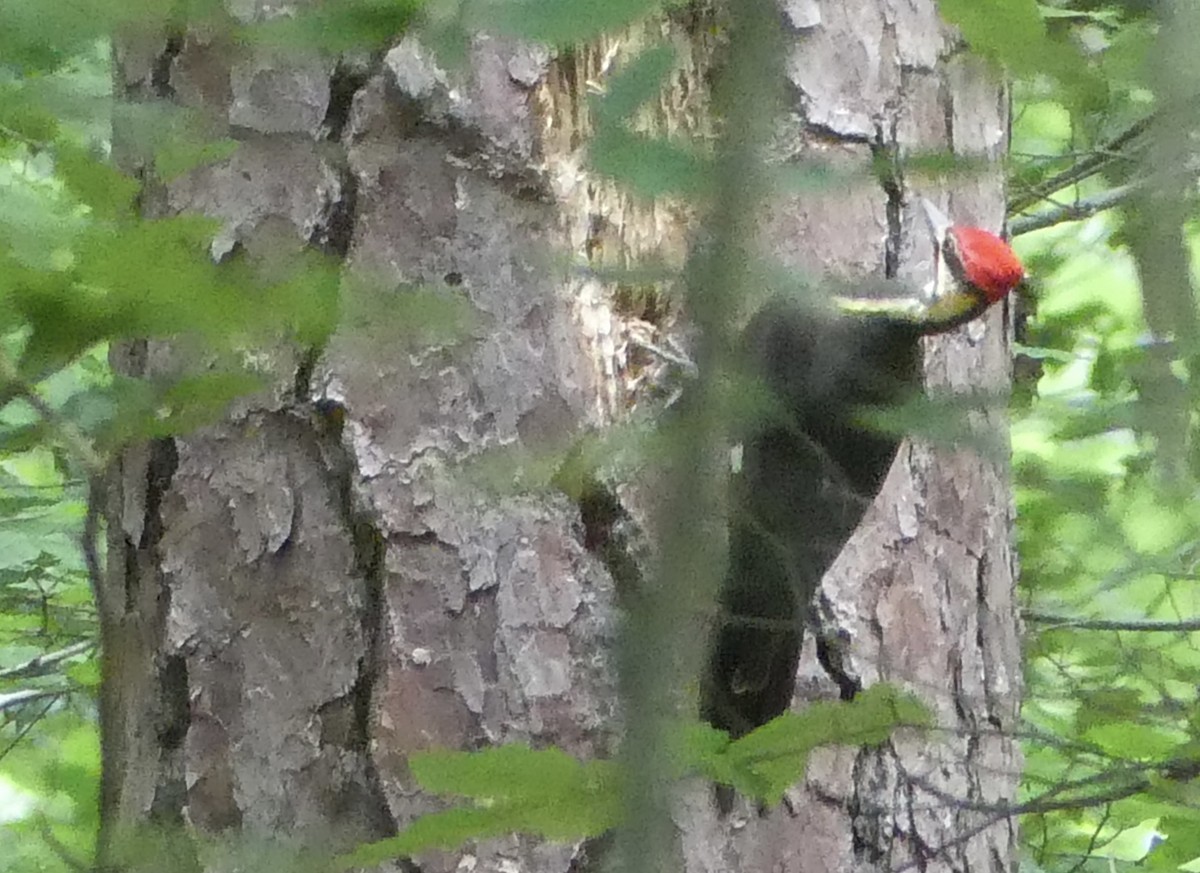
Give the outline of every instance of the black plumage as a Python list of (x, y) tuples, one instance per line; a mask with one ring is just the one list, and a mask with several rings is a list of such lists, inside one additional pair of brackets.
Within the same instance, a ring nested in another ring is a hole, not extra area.
[(791, 303), (776, 302), (754, 317), (741, 342), (745, 374), (763, 387), (764, 409), (749, 417), (741, 435), (741, 468), (732, 478), (729, 567), (719, 595), (719, 616), (713, 631), (701, 695), (701, 716), (713, 725), (739, 737), (787, 710), (792, 697), (803, 632), (817, 587), (879, 491), (896, 454), (900, 437), (863, 425), (862, 412), (902, 403), (921, 390), (921, 331), (915, 324), (878, 317), (825, 317)]

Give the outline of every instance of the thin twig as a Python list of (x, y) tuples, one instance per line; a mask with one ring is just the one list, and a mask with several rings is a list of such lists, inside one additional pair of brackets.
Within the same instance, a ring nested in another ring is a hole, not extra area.
[(0, 695), (0, 712), (40, 700), (51, 698), (57, 698), (63, 696), (66, 692), (60, 689), (26, 689)]
[(3, 760), (46, 715), (56, 702), (56, 698), (49, 699), (40, 712), (34, 718), (30, 719), (21, 726), (17, 734), (0, 752), (0, 760)]
[(1059, 792), (1051, 791), (1023, 803), (1009, 804), (980, 802), (957, 797), (933, 785), (921, 777), (905, 772), (905, 778), (943, 803), (962, 810), (986, 813), (997, 816), (996, 820), (1032, 814), (1081, 809), (1102, 805), (1125, 799), (1148, 789), (1153, 782), (1147, 774), (1125, 783), (1114, 785), (1093, 795), (1052, 799)]
[(1181, 621), (1151, 620), (1125, 620), (1091, 619), (1036, 612), (1023, 612), (1023, 618), (1028, 622), (1045, 625), (1051, 625), (1060, 628), (1087, 630), (1145, 632), (1184, 633), (1200, 631), (1200, 619), (1194, 619)]
[(629, 344), (639, 349), (646, 351), (679, 368), (689, 377), (694, 378), (698, 376), (698, 368), (695, 362), (682, 353), (671, 350), (646, 340), (630, 337)]
[(1090, 197), (1080, 199), (1071, 204), (1061, 204), (1049, 210), (1015, 218), (1009, 223), (1008, 230), (1013, 237), (1054, 226), (1063, 223), (1082, 220), (1118, 205), (1133, 195), (1140, 186), (1134, 183), (1129, 183)]
[(102, 524), (102, 517), (106, 493), (106, 482), (103, 474), (96, 474), (89, 478), (86, 512), (81, 540), (81, 546), (89, 579), (100, 620), (101, 638), (102, 644), (104, 631), (110, 627), (110, 623), (117, 620), (116, 606), (107, 594), (104, 571), (100, 556), (100, 535)]
[(1009, 205), (1009, 214), (1018, 214), (1051, 197), (1056, 193), (1097, 173), (1120, 156), (1125, 156), (1125, 147), (1146, 133), (1156, 118), (1156, 114), (1152, 113), (1136, 122), (1096, 149), (1092, 155), (1078, 162), (1062, 172), (1031, 186), (1024, 194), (1013, 199)]
[(11, 396), (25, 400), (44, 421), (48, 424), (70, 454), (74, 456), (90, 477), (98, 475), (104, 470), (104, 460), (94, 448), (89, 438), (72, 422), (64, 417), (52, 407), (37, 393), (36, 389), (22, 378), (16, 365), (6, 354), (0, 353), (0, 381)]
[(85, 640), (71, 645), (63, 649), (56, 651), (39, 655), (21, 664), (0, 671), (0, 681), (20, 679), (43, 675), (57, 669), (61, 662), (82, 654), (94, 648), (95, 644), (92, 640)]
[(47, 818), (42, 814), (39, 818), (39, 828), (42, 838), (61, 862), (70, 869), (82, 873), (92, 868), (78, 857), (63, 843), (54, 835)]
[(1100, 820), (1097, 824), (1090, 838), (1089, 843), (1086, 849), (1082, 854), (1079, 860), (1067, 873), (1079, 873), (1084, 867), (1097, 847), (1099, 842), (1100, 835), (1110, 818), (1112, 811), (1112, 804), (1107, 804)]

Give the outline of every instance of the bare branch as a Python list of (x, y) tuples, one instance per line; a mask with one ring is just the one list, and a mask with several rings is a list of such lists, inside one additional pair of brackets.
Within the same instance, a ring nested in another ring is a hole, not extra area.
[(92, 869), (88, 864), (78, 857), (63, 843), (55, 836), (48, 820), (45, 815), (39, 815), (39, 829), (43, 839), (51, 850), (65, 866), (71, 870), (83, 873)]
[(1049, 198), (1059, 191), (1096, 174), (1116, 159), (1130, 157), (1124, 151), (1131, 143), (1147, 132), (1156, 116), (1152, 114), (1134, 123), (1110, 140), (1100, 146), (1088, 157), (1078, 162), (1062, 172), (1030, 187), (1025, 193), (1014, 198), (1009, 205), (1009, 215), (1016, 215)]
[(1080, 199), (1070, 204), (1061, 204), (1050, 210), (1016, 218), (1009, 223), (1009, 234), (1014, 237), (1067, 222), (1082, 220), (1098, 213), (1117, 206), (1135, 193), (1139, 186), (1133, 182), (1090, 197)]
[(95, 647), (94, 641), (86, 640), (57, 651), (39, 655), (21, 664), (0, 671), (0, 681), (26, 678), (43, 675), (56, 670), (61, 662), (85, 653)]
[(1111, 817), (1112, 809), (1112, 804), (1106, 804), (1103, 815), (1093, 831), (1087, 847), (1076, 864), (1067, 873), (1077, 873), (1083, 869), (1097, 847), (1099, 843), (1101, 833)]
[(1022, 618), (1032, 623), (1072, 629), (1087, 630), (1145, 632), (1182, 633), (1200, 631), (1200, 618), (1182, 621), (1090, 619), (1036, 612), (1024, 612)]
[(36, 701), (61, 697), (65, 692), (60, 689), (47, 690), (37, 689), (26, 689), (0, 695), (0, 712)]
[(90, 476), (100, 475), (104, 468), (104, 460), (94, 448), (89, 438), (72, 422), (64, 417), (41, 397), (33, 386), (22, 379), (15, 363), (5, 354), (0, 353), (0, 382), (9, 395), (25, 400), (44, 421), (49, 424), (55, 434)]

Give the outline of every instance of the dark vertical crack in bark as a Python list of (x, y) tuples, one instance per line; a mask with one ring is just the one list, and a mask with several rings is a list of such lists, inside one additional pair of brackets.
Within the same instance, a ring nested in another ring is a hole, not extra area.
[[(357, 221), (358, 179), (348, 165), (344, 152), (339, 148), (333, 168), (338, 177), (338, 196), (328, 204), (324, 220), (315, 227), (309, 238), (309, 244), (323, 253), (344, 263), (350, 252)], [(323, 124), (327, 140), (334, 143), (340, 143), (348, 125), (356, 93), (363, 87), (369, 75), (366, 70), (339, 63), (330, 80), (330, 98)], [(317, 345), (305, 350), (297, 367), (293, 387), (294, 402), (304, 404), (311, 400), (311, 379), (323, 349)]]
[(904, 237), (903, 211), (904, 197), (904, 179), (897, 146), (897, 121), (893, 117), (886, 132), (882, 124), (877, 125), (875, 140), (871, 145), (875, 175), (886, 197), (885, 210), (888, 230), (885, 246), (885, 276), (890, 279), (898, 277), (902, 256)]
[[(326, 220), (314, 230), (310, 242), (326, 254), (344, 260), (349, 253), (356, 224), (357, 209), (358, 179), (349, 166), (344, 151), (339, 148), (336, 170), (338, 174), (340, 197), (329, 205)], [(340, 144), (346, 135), (355, 96), (368, 80), (367, 71), (339, 65), (330, 80), (330, 99), (323, 125), (328, 141)]]
[[(602, 563), (612, 579), (619, 602), (642, 588), (644, 583), (643, 569), (636, 556), (636, 543), (643, 535), (612, 487), (599, 479), (593, 471), (579, 470), (580, 458), (571, 454), (556, 473), (554, 484), (576, 503), (579, 510), (584, 548)], [(588, 873), (611, 866), (614, 835), (611, 831), (602, 836), (582, 841), (568, 867), (568, 873)]]
[(880, 836), (882, 826), (879, 811), (875, 806), (864, 801), (864, 792), (876, 786), (869, 769), (873, 767), (878, 768), (878, 751), (863, 750), (855, 757), (853, 780), (856, 789), (847, 802), (846, 808), (851, 824), (852, 849), (854, 857), (867, 867), (887, 868), (880, 863), (884, 858)]
[(365, 85), (369, 78), (369, 72), (367, 67), (347, 63), (343, 61), (337, 65), (330, 79), (330, 98), (323, 125), (328, 141), (340, 142), (350, 118), (354, 98), (357, 92)]
[[(353, 810), (358, 818), (369, 817), (367, 828), (375, 838), (383, 838), (397, 833), (397, 824), (391, 813), (378, 769), (371, 754), (376, 684), (383, 671), (386, 652), (385, 625), (386, 539), (381, 529), (368, 514), (355, 506), (353, 490), (355, 467), (342, 442), (345, 411), (339, 404), (327, 400), (313, 405), (317, 417), (316, 430), (335, 499), (353, 548), (354, 573), (362, 585), (363, 605), (359, 618), (365, 643), (365, 653), (358, 663), (358, 673), (345, 702), (346, 725), (338, 743), (357, 756), (361, 765), (361, 795)], [(416, 865), (404, 864), (404, 870), (417, 871)]]
[(154, 95), (162, 99), (171, 100), (175, 99), (175, 90), (170, 81), (172, 69), (175, 60), (182, 51), (184, 46), (184, 36), (182, 32), (176, 32), (169, 35), (163, 50), (156, 58), (151, 73), (151, 85)]
[(976, 643), (983, 668), (986, 711), (985, 716), (988, 723), (998, 730), (1003, 730), (1003, 720), (999, 713), (1000, 702), (996, 698), (996, 681), (994, 665), (990, 657), (985, 632), (985, 623), (992, 610), (988, 597), (987, 575), (988, 567), (987, 555), (977, 558), (976, 575)]
[(361, 623), (366, 645), (366, 655), (359, 667), (359, 676), (352, 690), (354, 721), (349, 747), (364, 753), (368, 751), (371, 732), (372, 698), (375, 681), (380, 674), (385, 653), (383, 649), (384, 581), (385, 542), (381, 531), (359, 515), (352, 523), (356, 571), (364, 581), (364, 605)]
[(170, 438), (155, 439), (151, 445), (146, 486), (145, 513), (141, 539), (138, 545), (139, 550), (148, 551), (156, 548), (162, 536), (164, 528), (161, 516), (162, 502), (178, 466), (178, 451), (174, 440)]
[[(122, 577), (103, 583), (105, 603), (99, 603), (104, 647), (102, 655), (101, 738), (102, 778), (100, 819), (102, 823), (96, 846), (99, 869), (120, 863), (120, 829), (133, 823), (128, 816), (142, 811), (125, 808), (133, 801), (123, 796), (124, 785), (119, 776), (135, 767), (151, 770), (154, 789), (148, 813), (154, 822), (172, 826), (182, 824), (186, 793), (182, 751), (189, 724), (187, 670), (183, 658), (161, 657), (161, 646), (172, 593), (162, 573), (159, 547), (165, 528), (162, 516), (163, 504), (178, 466), (178, 453), (174, 439), (164, 438), (150, 441), (143, 482), (127, 482), (127, 487), (144, 489), (140, 536), (136, 539), (120, 533), (110, 536), (110, 548), (120, 548), (119, 556), (110, 555), (110, 567), (122, 570)], [(154, 672), (148, 688), (143, 685), (143, 675), (131, 665), (150, 664)], [(122, 694), (145, 701), (140, 708), (121, 702)], [(120, 518), (119, 502), (109, 507), (110, 518)], [(134, 350), (132, 362), (138, 370), (137, 355), (145, 349)], [(148, 743), (139, 738), (153, 736)]]
[(845, 657), (851, 642), (844, 631), (838, 631), (835, 636), (820, 632), (816, 637), (816, 652), (818, 661), (826, 673), (839, 689), (839, 699), (843, 701), (852, 701), (862, 689), (862, 683), (859, 677), (853, 675), (850, 671)]
[[(907, 866), (913, 867), (922, 873), (928, 869), (931, 860), (937, 856), (939, 849), (931, 846), (923, 839), (916, 816), (918, 800), (915, 788), (911, 781), (905, 781), (900, 789), (903, 794), (903, 810), (907, 817), (909, 850), (912, 857)], [(895, 868), (894, 859), (888, 864), (888, 868)], [(899, 762), (895, 761), (896, 766), (899, 767)]]
[(944, 75), (940, 78), (938, 98), (943, 112), (946, 142), (946, 151), (951, 155), (956, 153), (953, 97), (950, 85)]
[(160, 570), (162, 562), (158, 550), (165, 528), (162, 512), (163, 503), (179, 464), (178, 450), (174, 439), (162, 438), (152, 441), (146, 475), (145, 505), (141, 539), (137, 547), (137, 576), (127, 580), (126, 598), (130, 609), (146, 609), (146, 599), (137, 592), (136, 587), (153, 579), (159, 587), (156, 599), (157, 613), (154, 617), (154, 645), (157, 652), (146, 654), (156, 658), (155, 734), (159, 751), (159, 771), (151, 807), (151, 818), (158, 824), (183, 825), (187, 792), (183, 754), (183, 745), (190, 725), (189, 684), (186, 660), (180, 656), (161, 655), (161, 640), (170, 607), (172, 592)]
[(159, 716), (156, 735), (161, 754), (162, 772), (156, 786), (150, 812), (151, 820), (158, 824), (178, 826), (185, 824), (183, 811), (187, 801), (187, 786), (183, 755), (183, 747), (190, 724), (189, 682), (186, 658), (178, 655), (163, 657), (158, 671), (159, 687)]
[(591, 474), (586, 474), (576, 488), (559, 483), (566, 493), (575, 500), (579, 509), (585, 548), (602, 562), (612, 578), (618, 595), (627, 595), (640, 589), (643, 583), (642, 569), (635, 556), (634, 539), (636, 526), (613, 489)]
[[(157, 567), (156, 549), (163, 532), (161, 509), (163, 499), (178, 465), (178, 456), (174, 440), (168, 437), (152, 441), (146, 473), (144, 512), (141, 528), (141, 537), (136, 544), (127, 539), (124, 588), (126, 613), (131, 613), (137, 610), (139, 598), (139, 590), (149, 567)], [(161, 604), (164, 616), (169, 603), (170, 590), (163, 590)]]

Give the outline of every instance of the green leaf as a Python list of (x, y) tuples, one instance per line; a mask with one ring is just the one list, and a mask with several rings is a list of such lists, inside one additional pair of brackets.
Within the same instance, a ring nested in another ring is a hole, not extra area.
[(67, 665), (63, 672), (71, 681), (84, 688), (95, 690), (100, 689), (101, 675), (98, 661), (94, 658), (89, 658), (84, 661)]
[(198, 141), (182, 137), (176, 137), (165, 140), (154, 152), (154, 162), (159, 175), (163, 181), (169, 182), (198, 167), (217, 163), (232, 156), (239, 146), (238, 142), (231, 138), (223, 138), (204, 141)]
[(27, 89), (13, 83), (0, 83), (0, 142), (10, 139), (27, 143), (47, 143), (55, 138), (59, 125), (57, 118), (37, 101), (31, 99)]
[(556, 747), (537, 751), (515, 744), (472, 752), (438, 751), (415, 754), (409, 761), (414, 776), (424, 789), (438, 794), (475, 798), (477, 806), (457, 808), (421, 817), (399, 836), (363, 846), (336, 861), (335, 868), (341, 870), (434, 849), (453, 849), (467, 841), (516, 832), (530, 833), (552, 840), (574, 840), (601, 834), (619, 822), (621, 809), (620, 784), (615, 763), (604, 761), (580, 762)]
[(1111, 858), (1121, 861), (1136, 862), (1142, 860), (1163, 836), (1158, 829), (1160, 822), (1160, 818), (1150, 818), (1133, 827), (1122, 829), (1105, 841), (1095, 852), (1098, 857)]
[(933, 722), (928, 710), (918, 699), (887, 685), (876, 685), (863, 691), (853, 701), (814, 703), (800, 713), (785, 713), (720, 750), (714, 738), (698, 735), (697, 741), (703, 751), (698, 767), (711, 777), (770, 804), (779, 803), (785, 790), (803, 777), (810, 753), (819, 746), (832, 744), (873, 746), (885, 742), (896, 727), (927, 727)]
[(489, 4), (482, 4), (477, 15), (483, 29), (496, 30), (521, 39), (557, 45), (568, 45), (581, 42), (628, 25), (655, 12), (662, 5), (660, 0), (498, 0)]
[(967, 0), (939, 0), (939, 10), (947, 20), (958, 27), (973, 49), (986, 55), (998, 58), (1011, 67), (1020, 70), (1041, 69), (1042, 59), (1037, 57), (1037, 52), (1046, 48), (1046, 29), (1038, 4), (1033, 0), (986, 0), (982, 2)]
[(1169, 757), (1186, 738), (1180, 736), (1174, 731), (1157, 724), (1141, 724), (1131, 721), (1115, 721), (1093, 726), (1083, 733), (1081, 738), (1104, 749), (1114, 757), (1122, 759), (1151, 760)]
[(333, 869), (339, 871), (378, 865), (396, 858), (409, 857), (434, 849), (449, 850), (457, 848), (470, 840), (501, 836), (514, 831), (505, 812), (494, 809), (455, 808), (447, 811), (425, 815), (415, 821), (398, 836), (360, 846), (350, 853), (334, 859)]
[(482, 326), (481, 314), (461, 290), (444, 286), (402, 285), (394, 289), (360, 280), (350, 280), (341, 299), (341, 333), (356, 343), (364, 342), (379, 347), (381, 355), (387, 349), (398, 345), (402, 347), (453, 346), (468, 340)]
[(93, 157), (82, 149), (63, 145), (56, 150), (55, 169), (69, 189), (99, 217), (106, 218), (126, 217), (130, 215), (133, 203), (140, 189), (138, 182), (124, 175), (106, 163)]
[(548, 791), (557, 791), (577, 783), (582, 773), (582, 763), (556, 748), (535, 751), (524, 745), (512, 744), (475, 752), (441, 750), (415, 754), (410, 761), (410, 770), (423, 788), (436, 794), (467, 796), (489, 801), (519, 797), (536, 797)]
[(215, 421), (222, 416), (236, 399), (262, 389), (265, 383), (262, 377), (245, 370), (228, 370), (183, 377), (169, 383), (156, 385), (139, 380), (119, 380), (110, 391), (113, 413), (100, 432), (100, 441), (106, 448), (113, 449), (132, 441), (184, 434)]
[(588, 154), (591, 166), (596, 172), (612, 177), (643, 197), (654, 198), (670, 195), (702, 197), (710, 190), (712, 179), (711, 160), (696, 151), (666, 140), (635, 133), (618, 126), (607, 126), (595, 135)]
[(226, 159), (236, 150), (238, 143), (198, 112), (180, 107), (164, 101), (135, 103), (122, 102), (115, 105), (113, 112), (113, 128), (122, 131), (122, 144), (128, 153), (127, 160), (138, 160), (153, 165), (164, 180), (169, 181), (196, 167)]
[(38, 421), (33, 423), (14, 427), (0, 426), (0, 453), (11, 454), (25, 452), (44, 444), (48, 439), (50, 432), (43, 421)]
[(1094, 727), (1105, 726), (1115, 723), (1134, 719), (1142, 713), (1146, 706), (1145, 697), (1135, 689), (1127, 688), (1113, 687), (1090, 690), (1083, 690), (1079, 695), (1079, 709), (1076, 721), (1076, 727), (1081, 734), (1085, 734)]
[(425, 0), (337, 0), (337, 2), (298, 8), (290, 15), (277, 17), (242, 28), (237, 35), (239, 41), (257, 42), (285, 47), (317, 48), (332, 54), (350, 51), (363, 52), (390, 45), (407, 29), (425, 4)]
[(1095, 109), (1104, 96), (1103, 83), (1089, 71), (1080, 54), (1070, 45), (1051, 38), (1035, 0), (939, 0), (938, 7), (944, 18), (958, 27), (974, 52), (1003, 64), (1009, 74), (1030, 78), (1039, 73), (1055, 76), (1064, 87), (1060, 93), (1070, 101)]
[(669, 194), (700, 196), (709, 189), (711, 182), (711, 161), (704, 155), (679, 143), (633, 131), (629, 125), (638, 108), (655, 98), (676, 61), (675, 52), (670, 46), (660, 45), (643, 52), (623, 68), (608, 85), (607, 94), (593, 103), (597, 127), (589, 151), (590, 163), (597, 172), (611, 176), (649, 199)]
[(85, 224), (74, 203), (59, 194), (50, 183), (25, 176), (16, 178), (6, 177), (4, 164), (0, 161), (0, 266), (0, 291), (25, 280), (55, 282), (56, 278), (45, 275), (46, 271), (56, 270), (59, 252), (68, 249)]
[(668, 75), (677, 63), (677, 53), (671, 45), (661, 44), (644, 51), (620, 67), (607, 83), (604, 96), (593, 102), (598, 124), (615, 124), (627, 122), (640, 107), (658, 96)]

